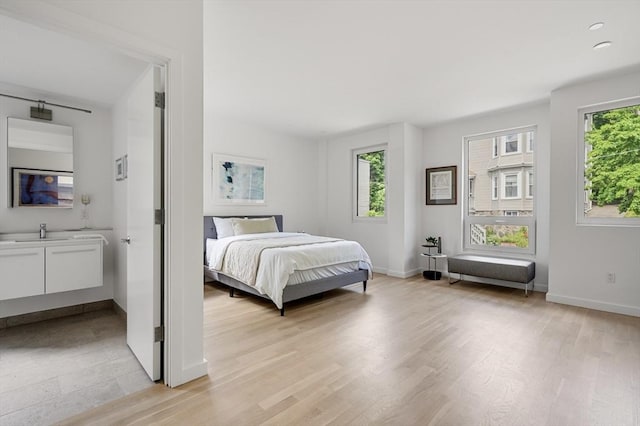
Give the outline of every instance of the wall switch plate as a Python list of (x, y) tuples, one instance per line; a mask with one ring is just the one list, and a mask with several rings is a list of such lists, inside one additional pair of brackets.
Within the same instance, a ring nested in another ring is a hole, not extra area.
[(608, 272), (606, 276), (606, 282), (610, 284), (615, 283), (615, 278), (616, 280), (615, 273), (611, 272)]

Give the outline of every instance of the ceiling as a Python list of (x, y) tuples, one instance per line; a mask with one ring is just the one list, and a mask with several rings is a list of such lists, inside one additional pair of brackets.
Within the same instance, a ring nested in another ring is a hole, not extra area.
[[(640, 0), (579, 1), (575, 0), (421, 1), (278, 1), (204, 0), (205, 110), (218, 115), (238, 118), (299, 136), (314, 138), (384, 123), (405, 122), (423, 126), (546, 99), (554, 89), (603, 74), (640, 66)], [(614, 42), (610, 48), (595, 50), (591, 47), (604, 39)], [(590, 31), (588, 27), (599, 20), (606, 24), (601, 30)]]
[[(301, 0), (204, 0), (204, 74), (206, 111), (263, 125), (287, 133), (313, 138), (386, 123), (405, 122), (423, 126), (546, 99), (555, 88), (618, 70), (640, 67), (640, 0), (532, 0), (449, 0), (445, 1)], [(0, 15), (0, 81), (32, 88), (42, 92), (111, 106), (146, 67), (147, 63), (79, 39)], [(595, 50), (591, 47), (601, 40), (614, 41), (610, 48)], [(602, 20), (604, 28), (589, 32), (588, 25)]]
[(42, 94), (53, 96), (57, 99), (73, 98), (85, 101), (89, 103), (108, 106), (114, 104), (142, 72), (148, 64), (115, 51), (63, 34), (29, 24), (0, 14), (0, 51), (2, 56), (0, 70), (0, 82), (8, 83), (33, 89)]

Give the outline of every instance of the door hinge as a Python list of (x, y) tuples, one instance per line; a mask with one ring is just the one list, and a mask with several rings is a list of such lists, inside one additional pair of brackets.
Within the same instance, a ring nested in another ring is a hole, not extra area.
[(163, 342), (164, 340), (164, 326), (158, 326), (160, 327), (155, 327), (154, 332), (154, 342)]
[(165, 93), (163, 92), (155, 92), (155, 107), (162, 108), (160, 109), (165, 109)]
[(164, 225), (165, 221), (165, 218), (164, 209), (155, 209), (155, 224), (158, 225)]

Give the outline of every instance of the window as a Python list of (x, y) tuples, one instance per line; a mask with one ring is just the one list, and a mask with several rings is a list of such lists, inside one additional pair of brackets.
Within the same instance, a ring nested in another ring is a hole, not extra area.
[(526, 135), (526, 140), (527, 152), (533, 152), (534, 150), (534, 133), (532, 132), (527, 132)]
[(624, 225), (640, 226), (640, 98), (633, 98), (628, 100), (598, 105), (579, 110), (580, 116), (584, 121), (579, 139), (584, 160), (580, 165), (578, 173), (578, 222), (583, 224)]
[[(469, 137), (465, 138), (464, 160), (466, 177), (470, 183), (463, 198), (464, 206), (463, 224), (465, 249), (527, 253), (535, 253), (535, 219), (533, 186), (534, 182), (534, 166), (535, 156), (527, 149), (533, 146), (536, 128), (532, 126)], [(498, 146), (500, 155), (496, 157)]]
[(501, 137), (503, 149), (503, 155), (515, 154), (520, 152), (519, 141), (518, 134), (509, 134)]
[(519, 192), (520, 184), (520, 173), (503, 173), (502, 176), (504, 185), (503, 190), (502, 197), (505, 199), (513, 199), (520, 198), (520, 190)]
[(385, 163), (386, 151), (384, 146), (377, 147), (354, 151), (355, 195), (355, 218), (384, 218), (386, 206), (386, 168)]
[(499, 177), (496, 175), (495, 174), (492, 178), (492, 200), (498, 200), (499, 184)]

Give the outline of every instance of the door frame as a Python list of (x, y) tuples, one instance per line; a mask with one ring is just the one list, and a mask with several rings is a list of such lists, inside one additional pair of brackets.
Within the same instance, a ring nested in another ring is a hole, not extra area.
[[(64, 33), (104, 46), (115, 48), (122, 53), (164, 68), (166, 72), (165, 81), (166, 85), (164, 165), (165, 207), (164, 276), (164, 303), (162, 307), (165, 329), (163, 349), (164, 353), (163, 378), (168, 386), (175, 387), (199, 377), (207, 375), (207, 361), (204, 357), (202, 332), (203, 322), (203, 309), (192, 309), (193, 305), (203, 302), (202, 282), (195, 283), (200, 290), (196, 295), (194, 283), (186, 282), (191, 271), (187, 268), (189, 259), (185, 256), (193, 230), (184, 226), (189, 221), (182, 202), (183, 197), (185, 165), (181, 162), (185, 156), (183, 139), (185, 130), (185, 106), (182, 99), (185, 94), (183, 79), (184, 53), (179, 50), (142, 37), (138, 35), (41, 0), (25, 2), (17, 0), (3, 0), (0, 4), (0, 13), (45, 28)], [(194, 239), (199, 245), (202, 238)], [(197, 273), (202, 276), (201, 267)], [(201, 265), (201, 255), (197, 259)]]

